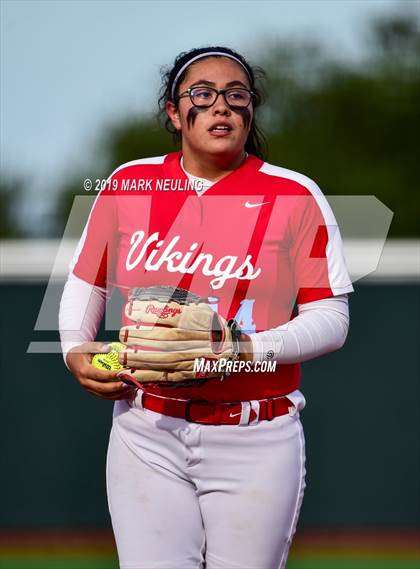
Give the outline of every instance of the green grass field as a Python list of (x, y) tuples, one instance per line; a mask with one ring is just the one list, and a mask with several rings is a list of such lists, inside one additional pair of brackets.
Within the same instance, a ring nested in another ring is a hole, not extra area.
[[(420, 545), (419, 533), (411, 531), (397, 533), (393, 532), (302, 532), (297, 534), (290, 553), (287, 569), (420, 569)], [(119, 569), (112, 535), (108, 532), (84, 532), (4, 532), (0, 534), (0, 569)]]

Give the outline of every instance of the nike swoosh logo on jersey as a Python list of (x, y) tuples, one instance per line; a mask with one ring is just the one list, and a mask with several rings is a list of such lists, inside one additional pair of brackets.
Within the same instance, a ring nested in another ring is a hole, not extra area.
[(251, 203), (248, 201), (246, 201), (245, 206), (247, 208), (252, 208), (261, 206), (263, 205), (268, 204), (271, 202), (254, 203), (256, 204)]
[(231, 413), (230, 412), (229, 417), (233, 418), (242, 414), (242, 412), (238, 412), (240, 413)]

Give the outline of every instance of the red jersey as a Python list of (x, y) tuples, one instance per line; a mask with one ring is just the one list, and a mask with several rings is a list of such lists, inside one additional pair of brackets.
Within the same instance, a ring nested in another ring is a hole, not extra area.
[[(102, 287), (115, 286), (126, 299), (130, 288), (157, 285), (179, 286), (199, 295), (215, 297), (213, 308), (226, 319), (235, 318), (245, 333), (251, 334), (277, 327), (291, 320), (295, 305), (343, 294), (353, 290), (343, 257), (341, 238), (334, 216), (323, 194), (314, 182), (301, 174), (266, 163), (250, 154), (239, 168), (214, 184), (200, 197), (194, 189), (180, 165), (181, 152), (160, 157), (134, 161), (121, 166), (111, 175), (105, 188), (97, 197), (74, 259), (73, 273), (79, 278)], [(299, 388), (300, 364), (277, 364), (276, 371), (261, 373), (233, 373), (222, 381), (218, 377), (196, 387), (144, 388), (148, 391), (171, 397), (206, 399), (210, 401), (230, 401), (259, 399), (287, 394)]]

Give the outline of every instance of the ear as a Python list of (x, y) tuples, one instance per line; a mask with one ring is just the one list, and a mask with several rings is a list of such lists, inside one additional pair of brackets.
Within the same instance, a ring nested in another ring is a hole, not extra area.
[(177, 130), (181, 130), (181, 123), (179, 115), (179, 112), (175, 104), (171, 101), (167, 101), (165, 105), (165, 109), (167, 114), (173, 125)]

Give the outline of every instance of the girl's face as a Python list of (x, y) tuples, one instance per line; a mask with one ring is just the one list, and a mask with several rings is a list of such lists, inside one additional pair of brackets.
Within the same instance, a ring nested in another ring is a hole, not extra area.
[[(214, 105), (208, 108), (201, 108), (195, 107), (188, 96), (182, 97), (178, 100), (178, 106), (171, 102), (167, 103), (166, 110), (175, 128), (182, 132), (182, 145), (184, 153), (188, 151), (198, 154), (216, 155), (234, 159), (242, 153), (249, 133), (253, 117), (252, 101), (245, 109), (231, 109), (226, 102), (223, 95), (219, 95)], [(218, 90), (234, 87), (250, 88), (249, 80), (245, 71), (237, 62), (225, 57), (210, 57), (192, 64), (188, 69), (185, 77), (178, 87), (178, 94), (183, 95), (188, 88), (202, 86), (212, 87)], [(216, 130), (217, 125), (228, 128)]]

